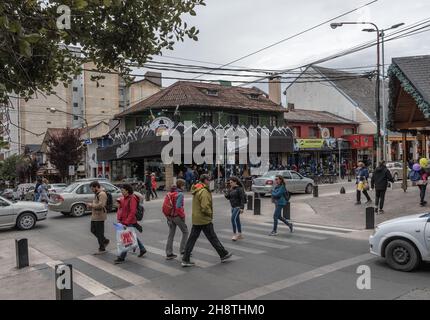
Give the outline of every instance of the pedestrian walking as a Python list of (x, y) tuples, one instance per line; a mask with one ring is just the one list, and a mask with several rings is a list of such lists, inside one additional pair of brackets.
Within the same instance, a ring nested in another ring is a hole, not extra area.
[(418, 187), (420, 191), (420, 206), (424, 207), (427, 203), (425, 200), (426, 191), (428, 182), (428, 173), (417, 163), (412, 166), (412, 169), (409, 177), (412, 182), (413, 185)]
[(394, 180), (390, 172), (385, 165), (385, 161), (381, 161), (372, 176), (371, 181), (371, 186), (372, 190), (375, 189), (375, 210), (376, 214), (384, 214), (384, 209), (383, 211), (384, 206), (386, 191), (387, 191), (389, 182), (394, 183)]
[(241, 223), (239, 215), (243, 213), (244, 207), (247, 201), (245, 192), (240, 180), (236, 177), (230, 177), (228, 184), (228, 188), (224, 192), (226, 198), (230, 201), (231, 209), (231, 221), (233, 230), (233, 234), (232, 241), (237, 241), (243, 239)]
[(193, 183), (194, 178), (194, 174), (191, 168), (188, 168), (186, 171), (185, 175), (186, 187), (187, 191), (189, 192)]
[(91, 221), (91, 233), (97, 238), (99, 246), (98, 254), (106, 253), (106, 247), (111, 241), (104, 236), (105, 226), (105, 222), (107, 218), (107, 212), (108, 196), (104, 190), (102, 190), (100, 183), (97, 181), (93, 181), (90, 185), (90, 187), (95, 196), (92, 203), (87, 203), (87, 207), (92, 210)]
[(356, 184), (357, 188), (356, 195), (356, 205), (361, 205), (361, 194), (363, 193), (367, 200), (366, 204), (370, 204), (373, 202), (372, 201), (368, 193), (368, 191), (370, 188), (368, 183), (369, 173), (368, 169), (367, 168), (363, 162), (359, 162), (358, 164), (358, 168), (356, 170)]
[(39, 202), (39, 186), (42, 185), (42, 178), (37, 178), (37, 182), (35, 186), (34, 196), (34, 200), (35, 202)]
[(155, 173), (152, 173), (151, 176), (151, 193), (152, 199), (157, 199), (158, 197), (156, 190), (157, 190), (157, 186), (156, 177)]
[(48, 186), (49, 182), (45, 177), (44, 179), (43, 177), (42, 182), (38, 187), (38, 202), (45, 203), (46, 205), (49, 201), (49, 197)]
[(169, 260), (175, 259), (178, 257), (173, 252), (173, 243), (177, 226), (182, 231), (182, 237), (179, 250), (181, 255), (185, 255), (185, 248), (188, 238), (189, 232), (185, 220), (184, 195), (183, 193), (185, 185), (185, 181), (181, 179), (177, 179), (176, 185), (172, 186), (171, 190), (165, 197), (163, 208), (163, 213), (166, 217), (169, 230), (168, 238), (166, 246), (166, 259)]
[(182, 267), (191, 267), (195, 265), (194, 263), (190, 261), (190, 257), (195, 244), (201, 233), (203, 231), (206, 237), (217, 252), (221, 259), (221, 262), (224, 262), (232, 256), (223, 246), (219, 240), (214, 230), (213, 223), (213, 210), (212, 195), (209, 186), (209, 175), (202, 175), (200, 178), (200, 183), (196, 183), (192, 188), (193, 199), (192, 202), (192, 229), (185, 248), (185, 253), (182, 258)]
[(285, 183), (283, 176), (276, 176), (275, 181), (275, 186), (272, 192), (272, 200), (275, 205), (275, 209), (273, 217), (274, 221), (273, 229), (269, 236), (278, 236), (277, 230), (278, 224), (278, 220), (282, 221), (285, 224), (289, 227), (291, 234), (293, 231), (293, 223), (289, 221), (282, 216), (283, 209), (287, 204), (289, 200), (289, 195)]
[[(139, 204), (143, 200), (135, 194), (133, 189), (131, 185), (126, 184), (121, 187), (122, 197), (118, 200), (117, 221), (124, 226), (129, 228), (133, 228), (142, 233), (142, 227), (138, 223), (136, 216)], [(137, 236), (137, 241), (140, 252), (138, 257), (143, 257), (147, 251), (144, 246), (141, 240)], [(120, 264), (124, 262), (127, 255), (127, 251), (122, 252), (113, 263)]]
[(146, 171), (145, 176), (144, 182), (145, 190), (145, 199), (146, 201), (150, 201), (150, 198), (152, 194), (152, 180), (151, 175), (149, 171)]

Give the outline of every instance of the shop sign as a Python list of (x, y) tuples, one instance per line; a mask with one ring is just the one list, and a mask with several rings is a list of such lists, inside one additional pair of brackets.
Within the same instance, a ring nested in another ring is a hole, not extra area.
[(322, 128), (321, 131), (321, 137), (324, 139), (329, 139), (331, 137), (330, 132), (331, 131), (327, 128)]
[(297, 146), (299, 150), (308, 149), (319, 149), (323, 148), (325, 141), (324, 139), (297, 139)]
[(130, 143), (125, 143), (127, 144), (122, 144), (121, 146), (116, 149), (116, 155), (118, 159), (123, 157), (127, 154), (129, 153), (130, 149)]
[(368, 149), (373, 148), (373, 140), (374, 142), (373, 136), (369, 135), (356, 135), (348, 137), (349, 142), (350, 142), (352, 150), (353, 149)]
[(161, 136), (170, 129), (173, 129), (174, 125), (174, 122), (170, 119), (166, 117), (158, 117), (160, 118), (156, 118), (150, 125), (150, 129), (151, 129), (155, 132), (156, 136)]

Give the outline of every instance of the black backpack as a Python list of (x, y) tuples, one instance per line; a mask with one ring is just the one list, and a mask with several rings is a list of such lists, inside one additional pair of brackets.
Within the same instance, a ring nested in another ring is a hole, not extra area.
[(136, 220), (138, 221), (142, 221), (144, 214), (145, 210), (144, 209), (143, 204), (140, 198), (141, 197), (136, 196), (136, 198), (138, 201), (137, 209), (136, 214)]
[(107, 200), (106, 205), (105, 207), (107, 212), (112, 212), (113, 210), (113, 199), (112, 195), (109, 191), (105, 191), (105, 192), (107, 196)]

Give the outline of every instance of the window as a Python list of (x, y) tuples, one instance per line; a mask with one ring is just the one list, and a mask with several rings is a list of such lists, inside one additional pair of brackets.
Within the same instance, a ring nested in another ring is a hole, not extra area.
[(258, 100), (260, 96), (260, 94), (257, 94), (253, 93), (249, 95), (250, 99), (254, 100)]
[(353, 135), (355, 133), (354, 130), (355, 132), (354, 128), (345, 128), (343, 131), (343, 135)]
[(327, 128), (329, 131), (331, 139), (332, 138), (336, 137), (335, 136), (334, 132), (334, 128), (333, 127), (329, 127)]
[(259, 126), (259, 115), (257, 114), (253, 114), (249, 116), (249, 125), (255, 126), (253, 127)]
[(284, 172), (283, 172), (282, 176), (285, 178), (283, 179), (290, 180), (292, 179), (290, 173), (286, 171)]
[(269, 125), (273, 127), (277, 127), (278, 125), (278, 120), (277, 116), (270, 116), (269, 123)]
[(76, 92), (78, 91), (78, 87), (73, 87), (73, 91)]
[(75, 102), (74, 104), (73, 102), (73, 107), (78, 108), (79, 106), (79, 104)]
[(300, 138), (301, 136), (301, 128), (299, 127), (293, 127), (292, 129), (295, 137), (296, 137)]
[(73, 115), (73, 118), (76, 122), (79, 118), (79, 117), (75, 115), (74, 117)]
[(201, 112), (199, 115), (200, 121), (202, 124), (206, 123), (210, 124), (213, 123), (213, 116), (212, 112), (208, 112), (210, 111), (206, 112)]
[(120, 191), (117, 188), (109, 184), (103, 183), (101, 183), (101, 187), (106, 191), (112, 193), (117, 193)]
[(295, 172), (291, 172), (292, 178), (292, 179), (297, 180), (303, 179), (302, 178), (299, 174)]
[(232, 125), (238, 125), (239, 123), (239, 115), (230, 115), (229, 118), (229, 123)]
[(85, 184), (81, 186), (77, 189), (76, 194), (92, 194), (92, 191), (90, 187), (90, 184)]
[(292, 111), (293, 109), (294, 111), (295, 105), (294, 103), (288, 103), (288, 107), (287, 105), (288, 110)]
[(142, 127), (144, 126), (144, 122), (142, 118), (136, 118), (136, 122), (135, 123), (136, 127)]
[(218, 96), (218, 90), (211, 89), (207, 89), (206, 93), (208, 94), (206, 95), (213, 96)]
[(318, 138), (320, 134), (320, 129), (317, 127), (309, 127), (309, 138)]

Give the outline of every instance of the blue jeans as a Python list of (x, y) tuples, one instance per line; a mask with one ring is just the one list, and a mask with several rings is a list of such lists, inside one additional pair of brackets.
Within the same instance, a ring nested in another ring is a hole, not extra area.
[[(145, 251), (145, 248), (143, 244), (139, 238), (137, 238), (138, 248), (139, 246), (140, 251)], [(127, 255), (127, 251), (126, 251), (122, 253), (119, 258), (123, 260), (125, 259)]]
[(290, 223), (282, 216), (283, 208), (286, 206), (282, 205), (276, 205), (275, 207), (274, 216), (273, 214), (274, 222), (273, 231), (276, 232), (277, 232), (278, 222), (278, 220), (280, 220), (288, 226), (290, 227)]
[(233, 228), (233, 233), (239, 232), (237, 233), (242, 233), (240, 218), (240, 208), (232, 208), (231, 211), (232, 214), (231, 219), (232, 224)]

